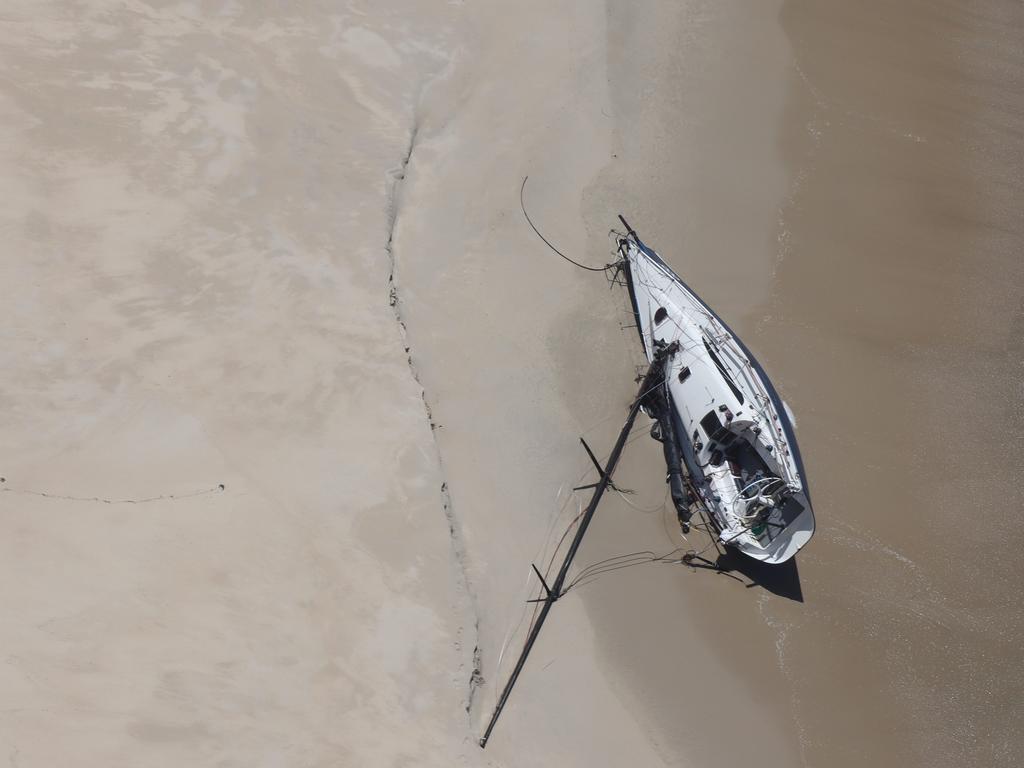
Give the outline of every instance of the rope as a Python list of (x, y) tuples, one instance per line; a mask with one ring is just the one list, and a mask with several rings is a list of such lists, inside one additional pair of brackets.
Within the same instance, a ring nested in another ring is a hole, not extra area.
[(522, 211), (526, 220), (535, 233), (549, 248), (562, 258), (577, 267), (588, 271), (599, 272), (604, 272), (608, 269), (608, 265), (601, 267), (591, 267), (580, 263), (567, 256), (556, 247), (539, 231), (530, 218), (525, 208), (524, 195), (525, 187), (529, 176), (525, 176), (523, 180), (520, 192), (520, 199)]
[(684, 550), (680, 547), (662, 555), (658, 555), (652, 551), (643, 551), (619, 555), (599, 561), (587, 567), (580, 572), (563, 592), (563, 595), (572, 589), (592, 582), (604, 574), (639, 565), (655, 563), (683, 563), (682, 556), (673, 557)]

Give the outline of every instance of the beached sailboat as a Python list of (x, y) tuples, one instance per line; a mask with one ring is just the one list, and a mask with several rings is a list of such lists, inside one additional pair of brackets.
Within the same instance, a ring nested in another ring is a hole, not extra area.
[[(542, 592), (529, 602), (538, 604), (522, 649), (478, 744), (485, 748), (552, 607), (578, 582), (568, 580), (573, 562), (604, 494), (613, 487), (612, 478), (636, 419), (642, 410), (655, 421), (650, 432), (663, 446), (671, 495), (684, 534), (688, 534), (694, 514), (703, 518), (699, 525), (713, 537), (707, 548), (727, 546), (768, 565), (787, 562), (810, 540), (815, 528), (803, 466), (795, 438), (791, 414), (756, 359), (729, 328), (639, 237), (621, 216), (626, 232), (617, 236), (619, 260), (600, 268), (583, 264), (562, 253), (532, 224), (523, 199), (527, 178), (519, 191), (523, 213), (531, 228), (553, 252), (580, 269), (609, 274), (613, 282), (625, 282), (648, 365), (615, 444), (603, 465), (584, 440), (580, 439), (598, 473), (598, 481), (572, 490), (592, 490), (590, 501), (570, 525), (576, 528), (557, 572), (543, 571), (532, 564)], [(679, 550), (661, 556), (612, 558), (608, 571), (643, 562), (668, 562)], [(677, 561), (695, 567), (721, 568), (701, 556), (702, 551), (687, 550)], [(599, 572), (601, 564), (584, 569), (583, 574)]]
[[(720, 541), (748, 556), (769, 563), (783, 563), (809, 542), (815, 527), (803, 466), (793, 430), (791, 414), (756, 359), (731, 330), (622, 219), (627, 231), (618, 241), (621, 264), (645, 355), (651, 363), (660, 358), (663, 368), (659, 390), (644, 408), (657, 421), (653, 435), (664, 443), (673, 498), (682, 524), (687, 526), (693, 512), (705, 512)], [(680, 461), (684, 472), (675, 471)]]

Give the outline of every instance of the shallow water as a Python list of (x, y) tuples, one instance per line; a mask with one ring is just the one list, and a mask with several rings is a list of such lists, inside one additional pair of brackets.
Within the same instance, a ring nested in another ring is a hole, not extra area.
[(808, 600), (804, 611), (776, 602), (767, 611), (777, 621), (792, 624), (785, 655), (792, 660), (795, 697), (809, 762), (839, 764), (866, 759), (924, 765), (1013, 765), (1024, 753), (1021, 653), (1024, 649), (1016, 557), (1023, 539), (1014, 522), (1023, 499), (1017, 476), (1024, 459), (1020, 332), (1024, 274), (1020, 253), (1024, 224), (1019, 208), (1024, 180), (1024, 11), (1010, 4), (858, 4), (791, 2), (781, 16), (801, 74), (790, 111), (807, 122), (810, 141), (788, 143), (786, 154), (800, 178), (783, 213), (784, 240), (771, 301), (764, 306), (759, 331), (764, 349), (793, 382), (823, 522), (821, 534), (802, 562)]
[[(1016, 478), (1024, 457), (1021, 364), (1024, 220), (1019, 210), (1024, 174), (1024, 13), (1019, 5), (991, 2), (983, 5), (786, 2), (778, 17), (785, 38), (774, 37), (775, 13), (766, 14), (758, 35), (751, 15), (725, 5), (690, 7), (643, 30), (650, 44), (618, 62), (612, 72), (648, 71), (662, 107), (655, 117), (644, 110), (645, 99), (620, 94), (620, 135), (634, 165), (618, 178), (606, 170), (604, 185), (622, 182), (632, 195), (591, 191), (595, 217), (609, 200), (632, 206), (631, 223), (747, 340), (795, 411), (819, 523), (818, 535), (797, 559), (802, 602), (720, 578), (673, 578), (690, 619), (717, 645), (722, 666), (741, 675), (792, 753), (766, 749), (768, 763), (818, 765), (1014, 765), (1024, 753), (1019, 583), (1021, 533), (1013, 527), (1023, 499)], [(587, 599), (625, 688), (646, 691), (666, 676), (681, 685), (686, 672), (621, 661), (634, 637), (606, 601), (617, 585)], [(687, 707), (638, 694), (672, 749), (739, 760), (751, 751), (719, 733), (713, 745), (695, 747), (680, 722)], [(619, 580), (661, 609), (674, 588), (631, 576)], [(730, 698), (715, 689), (701, 700), (740, 733), (751, 736), (751, 724), (730, 719)], [(664, 127), (658, 139), (648, 140), (652, 123)]]

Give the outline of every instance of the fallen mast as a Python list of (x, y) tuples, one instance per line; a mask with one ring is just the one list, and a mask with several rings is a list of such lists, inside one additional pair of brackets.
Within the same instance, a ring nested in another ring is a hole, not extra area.
[(611, 484), (611, 477), (617, 465), (636, 417), (648, 394), (663, 382), (664, 357), (673, 351), (674, 346), (663, 349), (655, 358), (644, 377), (637, 396), (630, 409), (625, 422), (605, 466), (601, 467), (595, 460), (600, 476), (599, 480), (594, 486), (594, 492), (580, 522), (575, 535), (554, 581), (549, 586), (534, 564), (534, 570), (540, 579), (545, 596), (538, 601), (543, 603), (539, 615), (533, 624), (522, 651), (501, 695), (484, 734), (479, 743), (483, 749), (486, 745), (552, 606), (562, 595), (562, 589), (574, 558), (602, 497)]

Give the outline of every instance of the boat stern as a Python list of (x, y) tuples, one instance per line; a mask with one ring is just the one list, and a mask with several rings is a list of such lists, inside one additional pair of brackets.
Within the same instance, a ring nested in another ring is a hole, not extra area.
[(764, 546), (759, 545), (753, 537), (742, 536), (731, 542), (733, 546), (747, 556), (771, 564), (780, 564), (790, 559), (810, 541), (816, 528), (813, 514), (808, 506), (773, 539)]

